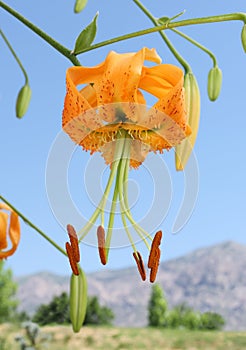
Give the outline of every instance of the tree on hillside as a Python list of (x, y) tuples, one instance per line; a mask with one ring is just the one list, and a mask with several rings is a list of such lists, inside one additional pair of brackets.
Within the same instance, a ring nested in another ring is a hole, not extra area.
[(40, 305), (35, 314), (33, 317), (32, 321), (37, 323), (40, 325), (44, 325), (54, 323), (61, 324), (68, 323), (70, 322), (69, 311), (69, 299), (67, 293), (63, 292), (60, 296), (54, 296), (50, 303), (48, 304), (44, 304)]
[(196, 312), (190, 307), (185, 303), (182, 303), (177, 305), (172, 309), (168, 312), (167, 321), (167, 327), (174, 328), (178, 328), (182, 327), (190, 329), (198, 329), (200, 326), (200, 314)]
[(151, 294), (148, 306), (148, 322), (149, 326), (158, 327), (163, 327), (176, 329), (179, 328), (183, 328), (193, 330), (219, 330), (223, 328), (225, 324), (225, 321), (221, 315), (217, 313), (211, 312), (207, 312), (202, 314), (198, 311), (196, 311), (185, 303), (178, 304), (173, 308), (169, 310), (167, 304), (167, 302), (164, 296), (164, 292), (158, 284), (154, 284), (152, 288)]
[(164, 296), (164, 293), (162, 289), (159, 284), (154, 284), (152, 288), (151, 294), (148, 306), (148, 325), (151, 326), (157, 326), (155, 327), (165, 326), (166, 320), (167, 302)]
[(105, 306), (101, 306), (99, 303), (98, 298), (95, 296), (88, 298), (88, 302), (86, 314), (84, 322), (84, 324), (106, 325), (108, 325), (112, 324), (113, 318), (114, 320), (114, 315), (111, 309)]
[(225, 324), (225, 321), (221, 315), (217, 313), (211, 312), (206, 312), (201, 315), (201, 324), (200, 328), (202, 329), (211, 330), (219, 330), (223, 328)]
[(12, 272), (11, 269), (5, 269), (4, 266), (4, 261), (0, 259), (0, 323), (3, 323), (12, 320), (15, 314), (18, 303), (17, 299), (15, 297), (17, 289), (17, 285), (13, 280)]
[[(49, 304), (44, 304), (40, 305), (35, 314), (32, 320), (40, 325), (44, 325), (53, 323), (62, 324), (70, 323), (69, 306), (69, 299), (68, 294), (64, 292), (59, 296), (55, 296)], [(96, 296), (88, 298), (86, 314), (84, 324), (89, 324), (100, 325), (111, 324), (114, 317), (112, 310), (105, 306), (101, 306)]]

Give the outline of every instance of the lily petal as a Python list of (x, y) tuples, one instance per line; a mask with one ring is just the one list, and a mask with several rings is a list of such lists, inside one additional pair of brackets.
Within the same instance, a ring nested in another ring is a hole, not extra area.
[(7, 234), (8, 220), (8, 214), (3, 212), (0, 212), (0, 250), (6, 249), (7, 247), (7, 237), (6, 232)]
[[(91, 152), (100, 151), (108, 164), (113, 160), (113, 151), (112, 147), (115, 135), (121, 128), (127, 130), (131, 137), (146, 145), (143, 152), (137, 145), (131, 154), (136, 158), (129, 163), (135, 167), (140, 165), (150, 151), (158, 151), (162, 153), (164, 149), (169, 149), (178, 144), (190, 134), (190, 129), (187, 125), (184, 102), (183, 79), (183, 71), (174, 65), (166, 64), (160, 64), (161, 60), (155, 49), (144, 48), (135, 53), (127, 53), (121, 54), (111, 51), (102, 63), (94, 67), (72, 67), (67, 70), (66, 80), (67, 88), (63, 113), (63, 128), (75, 142)], [(151, 109), (147, 110), (145, 99), (141, 89), (155, 96), (158, 100)], [(143, 66), (146, 60), (157, 63), (157, 66), (149, 67)], [(79, 84), (88, 84), (83, 89), (78, 90)], [(106, 144), (110, 142), (110, 147)]]
[(5, 251), (1, 250), (7, 248), (6, 241), (7, 243), (7, 225), (6, 216), (8, 214), (1, 212), (0, 215), (1, 218), (0, 223), (0, 259), (6, 258), (11, 255), (15, 252), (18, 246), (20, 239), (20, 225), (18, 216), (10, 207), (3, 203), (0, 203), (0, 210), (6, 210), (10, 211), (10, 220), (8, 232), (8, 235), (12, 244), (12, 246), (9, 250)]

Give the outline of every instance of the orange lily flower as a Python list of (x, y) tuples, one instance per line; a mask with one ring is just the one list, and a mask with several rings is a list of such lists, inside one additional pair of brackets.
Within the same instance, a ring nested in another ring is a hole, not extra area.
[[(0, 259), (3, 259), (14, 254), (18, 246), (20, 238), (20, 225), (18, 215), (7, 205), (3, 203), (0, 203), (0, 210), (5, 210), (10, 212), (10, 215), (3, 211), (0, 211)], [(12, 246), (9, 250), (5, 250), (8, 246), (8, 236), (12, 244)], [(10, 220), (9, 223), (9, 228), (8, 225), (8, 219)]]
[[(68, 134), (75, 143), (81, 145), (84, 150), (88, 150), (92, 153), (99, 151), (111, 168), (109, 181), (99, 205), (88, 224), (80, 230), (80, 241), (86, 235), (99, 216), (102, 217), (98, 232), (99, 253), (105, 264), (107, 260), (109, 246), (112, 233), (115, 210), (114, 204), (112, 204), (106, 240), (104, 236), (104, 211), (107, 197), (115, 180), (114, 201), (120, 200), (122, 221), (134, 251), (133, 255), (143, 280), (145, 275), (144, 266), (140, 253), (137, 251), (128, 229), (126, 221), (130, 222), (151, 252), (151, 248), (146, 239), (152, 241), (152, 237), (133, 220), (128, 204), (127, 186), (122, 183), (127, 183), (129, 167), (138, 168), (150, 151), (164, 153), (162, 152), (178, 144), (190, 134), (190, 129), (186, 122), (183, 82), (184, 78), (183, 71), (174, 65), (166, 64), (161, 64), (161, 59), (155, 49), (144, 48), (137, 52), (121, 54), (111, 51), (104, 62), (94, 67), (72, 67), (67, 70), (66, 79), (67, 91), (64, 106), (62, 123), (64, 131)], [(142, 91), (155, 97), (156, 102), (151, 108), (147, 107), (145, 98)], [(151, 67), (144, 66), (144, 61), (150, 61), (157, 64)], [(158, 261), (151, 263), (157, 273)], [(158, 251), (154, 256), (159, 260), (160, 255)], [(84, 84), (82, 89), (77, 86)], [(150, 278), (152, 283), (154, 278)]]

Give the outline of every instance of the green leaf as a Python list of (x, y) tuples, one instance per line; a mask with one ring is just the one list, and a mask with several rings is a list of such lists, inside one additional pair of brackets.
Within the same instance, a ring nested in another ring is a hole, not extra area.
[(74, 55), (78, 54), (83, 50), (87, 48), (91, 45), (95, 38), (97, 30), (97, 20), (98, 14), (97, 12), (94, 18), (90, 24), (84, 29), (82, 31), (77, 38), (76, 41), (74, 49), (72, 52)]
[(166, 23), (168, 23), (177, 18), (181, 16), (185, 13), (185, 10), (183, 10), (183, 11), (174, 16), (170, 18), (165, 16), (163, 17), (158, 18), (157, 21), (160, 25), (162, 25)]
[(170, 18), (168, 17), (160, 17), (162, 18), (158, 18), (157, 20), (160, 25), (162, 25), (170, 21)]
[(76, 0), (74, 7), (74, 12), (77, 13), (81, 12), (85, 7), (88, 1), (89, 0)]

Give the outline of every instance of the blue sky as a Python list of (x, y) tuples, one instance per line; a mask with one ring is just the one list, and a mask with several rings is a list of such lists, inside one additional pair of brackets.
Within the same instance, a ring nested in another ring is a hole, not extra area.
[[(245, 107), (246, 56), (242, 48), (240, 37), (242, 22), (229, 22), (186, 27), (182, 30), (213, 51), (223, 72), (223, 84), (220, 98), (215, 102), (210, 102), (206, 93), (207, 75), (212, 65), (210, 58), (194, 46), (172, 33), (167, 33), (175, 46), (189, 62), (198, 81), (201, 93), (201, 121), (195, 153), (199, 170), (199, 190), (195, 208), (190, 219), (180, 232), (172, 235), (172, 228), (184, 193), (184, 174), (175, 172), (173, 151), (154, 159), (154, 166), (148, 165), (132, 174), (132, 193), (141, 193), (132, 207), (136, 218), (142, 218), (149, 207), (143, 204), (152, 203), (153, 193), (159, 189), (154, 187), (152, 179), (157, 179), (165, 200), (165, 220), (160, 222), (157, 214), (157, 229), (163, 229), (162, 261), (185, 254), (197, 248), (231, 240), (246, 244), (245, 226), (245, 178), (244, 143), (246, 126)], [(15, 99), (24, 81), (22, 74), (2, 39), (0, 45), (1, 56), (0, 109), (1, 126), (0, 131), (1, 163), (0, 181), (2, 194), (27, 217), (62, 246), (67, 238), (62, 222), (70, 222), (69, 213), (65, 211), (67, 203), (61, 199), (60, 205), (64, 213), (62, 220), (56, 218), (50, 206), (46, 188), (46, 171), (47, 161), (52, 144), (61, 133), (61, 116), (65, 92), (65, 72), (71, 63), (14, 18), (1, 10), (1, 27), (16, 51), (28, 73), (33, 93), (29, 110), (22, 120), (15, 118)], [(78, 34), (99, 10), (97, 42), (133, 31), (150, 27), (151, 23), (131, 1), (107, 1), (89, 0), (86, 9), (78, 15), (73, 14), (74, 1), (35, 1), (35, 6), (25, 1), (8, 1), (7, 3), (68, 48), (72, 48)], [(22, 222), (22, 237), (18, 252), (6, 263), (18, 275), (47, 270), (62, 274), (70, 273), (66, 259), (34, 231)], [(183, 2), (173, 1), (142, 1), (157, 16), (167, 16), (171, 17), (185, 9), (184, 18), (197, 17), (246, 11), (245, 0), (197, 2), (193, 0)], [(102, 62), (110, 49), (120, 52), (137, 51), (144, 46), (156, 48), (164, 63), (178, 64), (157, 33), (123, 42), (83, 54), (79, 57), (83, 65), (91, 66)], [(70, 161), (68, 178), (71, 197), (81, 211), (90, 208), (84, 190), (84, 173), (89, 177), (88, 169), (95, 164), (103, 169), (103, 165), (98, 158), (93, 159), (87, 154), (76, 148)], [(134, 265), (131, 247), (112, 249), (107, 268), (111, 269)], [(101, 269), (96, 247), (86, 244), (81, 244), (82, 265), (87, 272)], [(163, 174), (151, 176), (148, 171), (157, 165), (163, 170)], [(139, 248), (147, 257), (147, 252), (140, 243)], [(62, 175), (57, 173), (57, 184)], [(61, 151), (62, 158), (67, 150)]]

